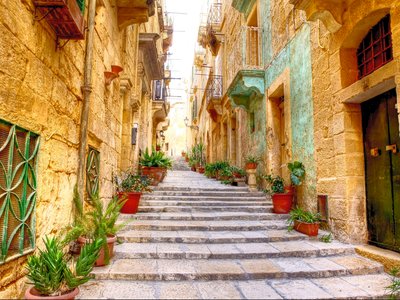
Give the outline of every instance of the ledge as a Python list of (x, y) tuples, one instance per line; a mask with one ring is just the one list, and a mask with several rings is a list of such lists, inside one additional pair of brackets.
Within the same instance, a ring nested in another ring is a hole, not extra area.
[(262, 99), (264, 97), (265, 85), (265, 80), (264, 78), (265, 74), (265, 70), (240, 70), (237, 74), (227, 91), (227, 94), (230, 99), (232, 107), (239, 107), (243, 108), (247, 111), (249, 111), (251, 101), (258, 100)]
[(163, 74), (158, 57), (158, 53), (156, 41), (161, 37), (156, 33), (139, 33), (139, 48), (143, 55), (143, 60), (144, 66), (146, 73), (150, 80), (155, 80), (163, 78)]
[(360, 245), (355, 248), (356, 252), (360, 255), (376, 261), (384, 265), (385, 271), (389, 272), (391, 270), (396, 267), (400, 267), (400, 254), (393, 251), (388, 250), (376, 247), (377, 246), (367, 245)]
[(256, 2), (256, 0), (233, 0), (232, 3), (232, 7), (234, 8), (245, 15), (247, 17), (250, 13), (253, 7)]
[(134, 24), (143, 23), (147, 22), (149, 18), (155, 14), (155, 0), (117, 0), (116, 4), (118, 8), (118, 23), (121, 30), (128, 26)]

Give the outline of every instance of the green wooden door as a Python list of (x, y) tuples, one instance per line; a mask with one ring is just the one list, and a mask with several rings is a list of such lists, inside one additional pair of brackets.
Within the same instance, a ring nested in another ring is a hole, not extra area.
[[(399, 251), (400, 243), (400, 158), (399, 149), (400, 145), (399, 126), (397, 111), (395, 106), (397, 101), (395, 89), (362, 104), (366, 179), (368, 228), (370, 242), (379, 246)], [(393, 152), (389, 148), (394, 145), (398, 150)]]

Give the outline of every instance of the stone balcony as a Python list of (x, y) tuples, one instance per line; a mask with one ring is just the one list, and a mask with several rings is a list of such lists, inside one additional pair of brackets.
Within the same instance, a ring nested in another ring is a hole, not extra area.
[(159, 50), (157, 47), (157, 40), (161, 37), (156, 33), (139, 33), (139, 50), (141, 51), (143, 58), (143, 63), (146, 75), (149, 80), (157, 80), (162, 79), (164, 75), (163, 72), (163, 64), (159, 58)]
[(261, 28), (244, 26), (237, 36), (235, 45), (228, 54), (228, 61), (232, 63), (227, 74), (227, 84), (228, 88), (226, 92), (231, 101), (232, 107), (241, 107), (249, 111), (251, 101), (254, 101), (260, 99), (264, 96), (265, 84), (265, 73), (262, 62), (261, 49), (260, 43), (262, 39)]
[(155, 0), (116, 0), (116, 5), (118, 8), (118, 24), (121, 29), (133, 24), (143, 23), (147, 22), (149, 18), (155, 14)]
[(242, 13), (247, 17), (250, 13), (253, 7), (256, 2), (256, 0), (233, 0), (232, 3), (232, 7), (233, 7), (237, 10)]

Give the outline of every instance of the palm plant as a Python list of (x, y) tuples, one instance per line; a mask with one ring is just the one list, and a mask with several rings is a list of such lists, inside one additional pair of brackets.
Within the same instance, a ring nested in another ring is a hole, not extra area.
[(140, 159), (139, 164), (144, 167), (158, 167), (170, 169), (172, 167), (172, 163), (171, 159), (167, 157), (164, 153), (165, 152), (157, 151), (153, 148), (152, 149), (151, 153), (149, 153), (149, 151), (147, 147)]
[(44, 239), (45, 250), (39, 250), (39, 254), (28, 257), (27, 266), (28, 273), (27, 277), (38, 293), (48, 296), (57, 296), (62, 295), (73, 290), (80, 285), (84, 284), (90, 279), (89, 275), (98, 256), (103, 243), (103, 239), (96, 239), (84, 246), (79, 256), (75, 262), (73, 256), (69, 255), (64, 249), (63, 243), (58, 238), (54, 237), (50, 238), (46, 236)]

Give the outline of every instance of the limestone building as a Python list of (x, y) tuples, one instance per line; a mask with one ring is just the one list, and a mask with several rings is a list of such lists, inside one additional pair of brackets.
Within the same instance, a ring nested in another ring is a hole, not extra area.
[(397, 93), (399, 82), (399, 1), (325, 0), (228, 0), (213, 2), (199, 31), (199, 43), (205, 50), (196, 52), (194, 62), (198, 76), (193, 76), (191, 111), (193, 144), (201, 141), (207, 146), (207, 161), (228, 160), (233, 164), (244, 167), (244, 156), (250, 153), (262, 156), (263, 162), (258, 171), (283, 176), (288, 183), (287, 162), (295, 160), (303, 162), (306, 168), (306, 181), (297, 191), (297, 201), (301, 206), (321, 213), (335, 236), (342, 241), (368, 243), (398, 251), (400, 244), (400, 209), (399, 104)]
[(73, 191), (76, 184), (82, 198), (98, 191), (103, 199), (109, 199), (114, 193), (112, 173), (130, 167), (137, 168), (139, 155), (146, 147), (156, 146), (155, 136), (160, 127), (167, 129), (168, 104), (166, 100), (167, 81), (164, 72), (166, 54), (172, 41), (172, 25), (165, 16), (163, 1), (124, 0), (54, 1), (39, 0), (27, 1), (13, 0), (0, 3), (0, 55), (1, 59), (0, 74), (0, 233), (1, 240), (0, 261), (0, 298), (18, 297), (25, 283), (24, 266), (27, 256), (41, 244), (44, 234), (58, 234), (73, 218)]

